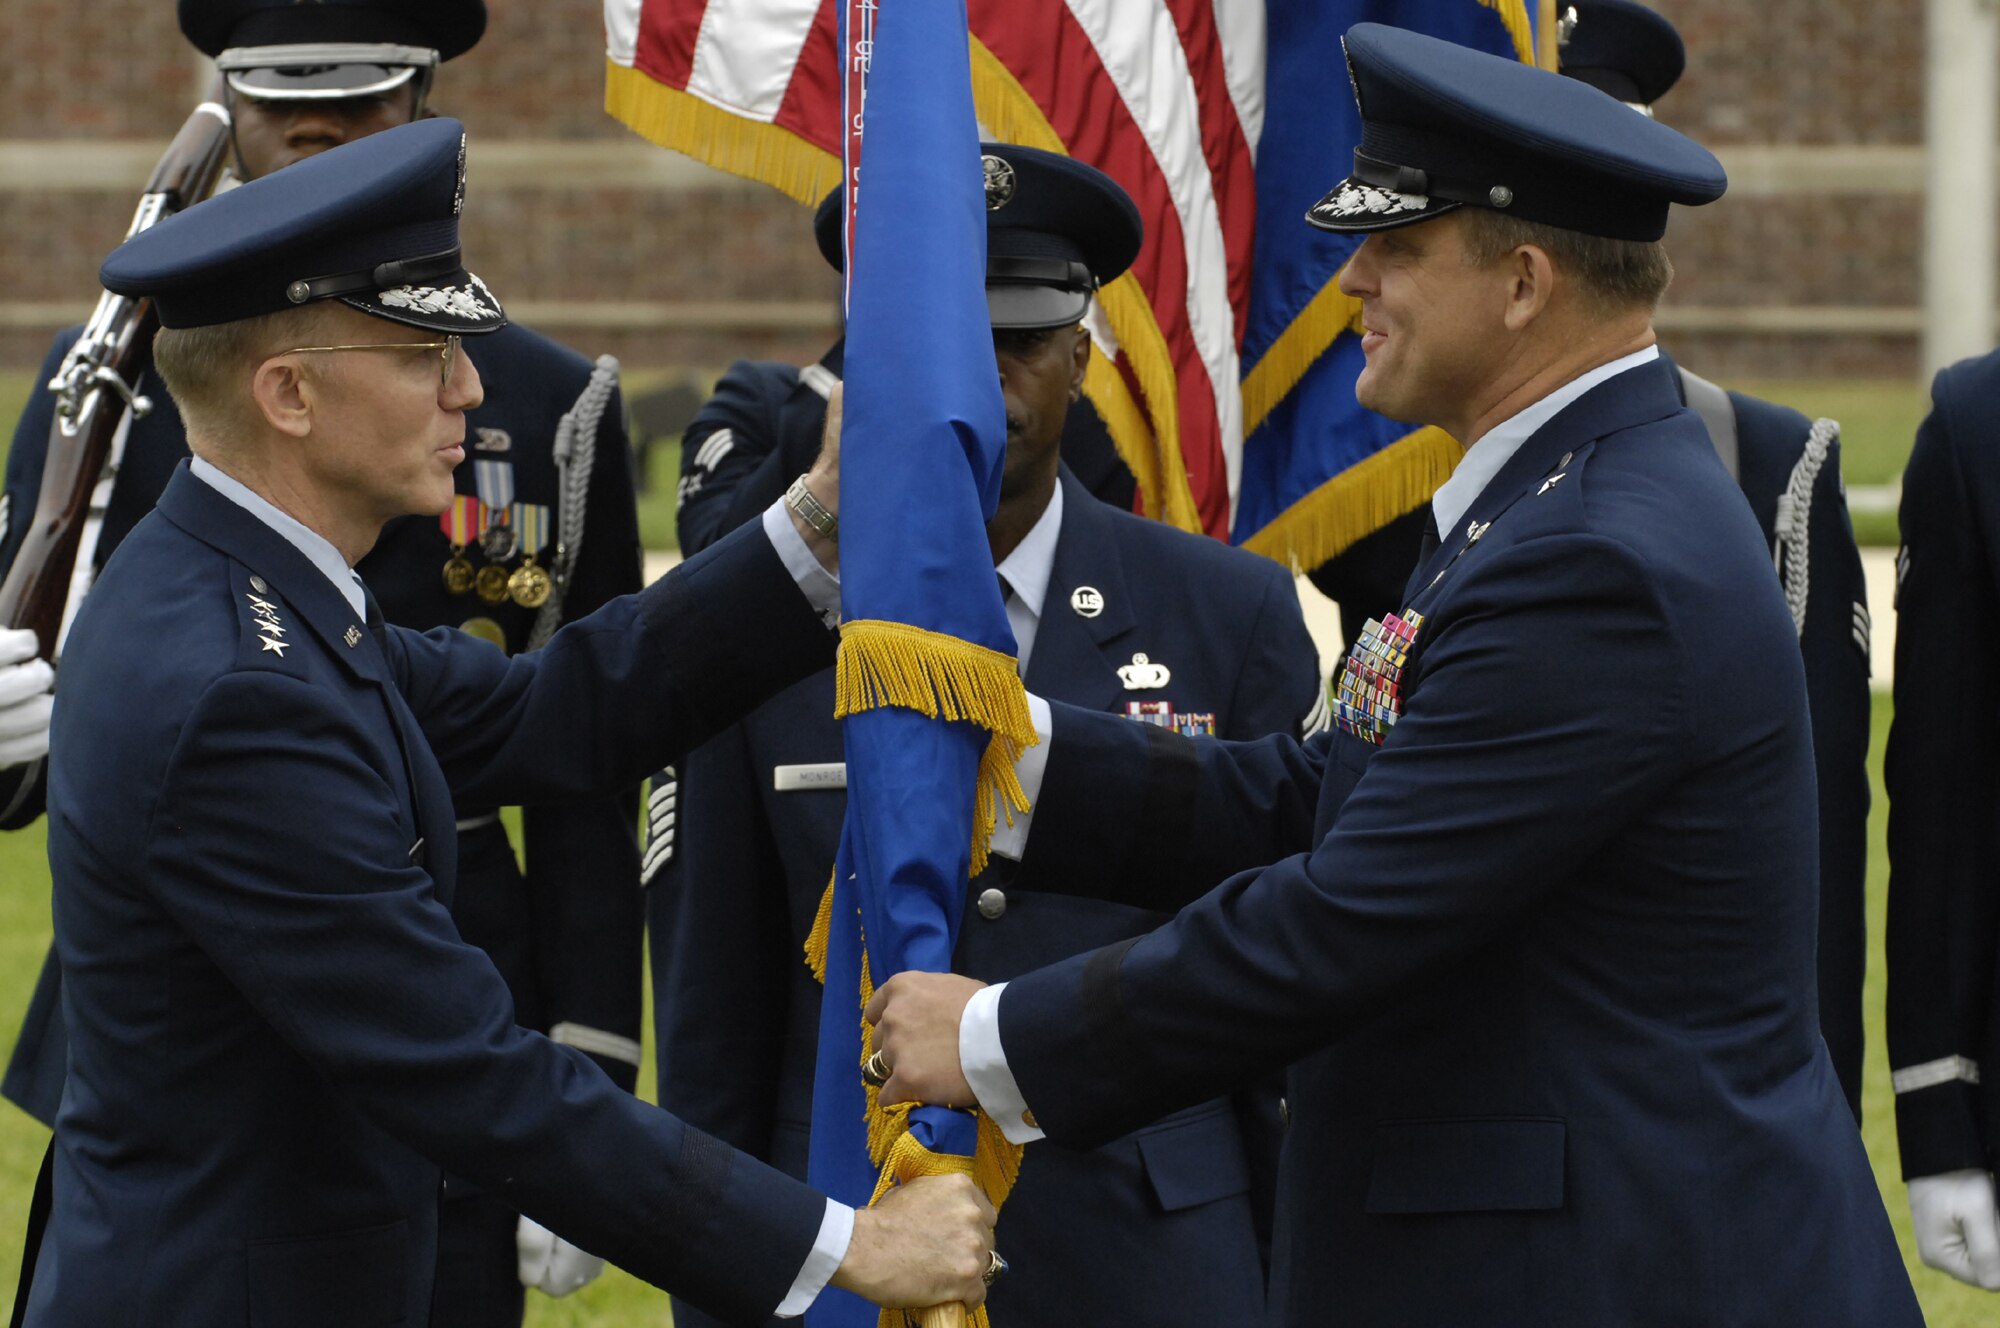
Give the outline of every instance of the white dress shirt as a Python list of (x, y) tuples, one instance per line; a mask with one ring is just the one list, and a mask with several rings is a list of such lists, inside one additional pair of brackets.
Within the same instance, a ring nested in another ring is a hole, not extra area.
[[(332, 543), (220, 469), (198, 457), (191, 462), (192, 474), (258, 519), (298, 549), (331, 583), (365, 621), (365, 595), (359, 578)], [(796, 1279), (774, 1313), (782, 1319), (802, 1315), (830, 1280), (844, 1258), (851, 1241), (855, 1210), (829, 1198), (816, 1240)], [(830, 628), (839, 621), (839, 584), (837, 576), (826, 571), (798, 533), (780, 499), (763, 513), (763, 528), (786, 567), (821, 618)]]
[[(1452, 476), (1438, 490), (1431, 505), (1440, 535), (1450, 531), (1522, 445), (1557, 414), (1593, 388), (1615, 376), (1660, 358), (1656, 344), (1609, 362), (1567, 383), (1488, 430), (1467, 452)], [(980, 1105), (1012, 1142), (1023, 1144), (1043, 1137), (1043, 1132), (1029, 1121), (1030, 1113), (1007, 1063), (998, 1028), (998, 1009), (1005, 982), (980, 989), (970, 1000), (961, 1019), (959, 1043), (961, 1068)], [(992, 851), (1018, 860), (1024, 853), (1052, 739), (1052, 711), (1045, 701), (1030, 694), (1030, 712), (1040, 741), (1016, 766), (1032, 810), (998, 829), (990, 842)]]

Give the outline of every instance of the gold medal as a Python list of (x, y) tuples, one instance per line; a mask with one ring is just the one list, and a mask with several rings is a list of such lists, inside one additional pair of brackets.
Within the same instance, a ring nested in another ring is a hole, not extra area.
[(472, 590), (476, 573), (470, 560), (463, 556), (463, 545), (454, 545), (451, 556), (444, 565), (442, 574), (445, 587), (451, 595), (462, 595)]
[(491, 617), (477, 616), (460, 623), (460, 630), (469, 635), (488, 642), (505, 651), (508, 646), (503, 628)]
[(538, 608), (548, 600), (552, 592), (553, 582), (549, 572), (536, 563), (530, 554), (521, 567), (515, 570), (508, 581), (508, 591), (515, 603), (525, 608)]
[(480, 600), (490, 604), (503, 603), (509, 596), (509, 575), (505, 568), (496, 564), (487, 564), (478, 570), (475, 580), (475, 588)]

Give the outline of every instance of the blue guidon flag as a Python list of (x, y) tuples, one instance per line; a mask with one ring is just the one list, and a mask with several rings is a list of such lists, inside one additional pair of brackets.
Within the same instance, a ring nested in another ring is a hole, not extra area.
[[(971, 1173), (997, 1206), (1010, 1186), (1020, 1155), (983, 1117), (941, 1108), (884, 1107), (859, 1075), (870, 1050), (861, 1015), (875, 983), (904, 969), (949, 970), (970, 873), (981, 867), (997, 808), (1025, 807), (1012, 763), (1035, 740), (984, 527), (997, 506), (1007, 433), (985, 295), (985, 190), (973, 103), (964, 0), (854, 0), (843, 12), (847, 338), (841, 469), (842, 636), (836, 688), (848, 773), (848, 810), (832, 882), (807, 953), (825, 979), (808, 1178), (829, 1195), (859, 1207), (915, 1175)], [(807, 1313), (812, 1328), (877, 1323), (877, 1311), (852, 1295), (829, 1288)], [(886, 1311), (879, 1322), (900, 1326), (903, 1312)]]

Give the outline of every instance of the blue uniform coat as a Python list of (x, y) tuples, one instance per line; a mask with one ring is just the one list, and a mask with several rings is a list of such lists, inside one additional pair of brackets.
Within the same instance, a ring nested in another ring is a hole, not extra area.
[(1891, 873), (1887, 908), (1888, 1052), (1898, 1085), (1896, 1122), (1905, 1177), (2000, 1166), (2000, 848), (1993, 829), (2000, 802), (2000, 537), (2000, 456), (1991, 435), (2000, 410), (2000, 353), (1947, 367), (1933, 383), (1933, 408), (1920, 428), (1903, 481), (1894, 721), (1889, 738), (1884, 778), (1891, 805), (1887, 831)]
[(511, 658), (460, 633), (363, 625), (334, 587), (279, 535), (183, 472), (108, 565), (72, 631), (53, 731), (48, 829), (72, 1066), (55, 1132), (54, 1204), (27, 1322), (336, 1326), (423, 1324), (430, 1312), (441, 1166), (483, 1185), (582, 1246), (736, 1319), (769, 1311), (795, 1279), (824, 1214), (818, 1195), (626, 1094), (583, 1054), (517, 1027), (506, 986), (486, 956), (460, 939), (447, 910), (455, 883), (454, 805), (565, 801), (624, 785), (830, 659), (830, 640), (759, 530), (746, 530), (662, 582), (565, 629), (545, 650)]
[[(1820, 1024), (1853, 1114), (1860, 1119), (1863, 1043), (1862, 993), (1866, 950), (1865, 900), (1866, 826), (1870, 797), (1867, 763), (1871, 709), (1869, 686), (1871, 637), (1864, 572), (1848, 514), (1841, 477), (1839, 439), (1835, 438), (1810, 490), (1809, 538), (1805, 547), (1810, 587), (1800, 641), (1811, 717), (1818, 798), (1820, 894), (1818, 965)], [(1768, 548), (1773, 547), (1780, 504), (1805, 449), (1812, 422), (1795, 410), (1735, 391), (1726, 394), (1735, 425), (1735, 474)], [(1314, 584), (1341, 604), (1343, 623), (1351, 637), (1364, 621), (1399, 608), (1398, 595), (1413, 566), (1430, 511), (1427, 505), (1389, 524), (1311, 573)]]
[[(1062, 707), (1024, 867), (1171, 896), (1226, 879), (1157, 932), (1016, 979), (999, 1004), (1001, 1038), (1030, 1109), (1055, 1141), (1086, 1146), (1289, 1061), (1291, 1120), (1281, 1164), (1271, 1320), (1279, 1324), (1409, 1325), (1918, 1325), (1922, 1323), (1868, 1164), (1818, 1028), (1815, 995), (1816, 875), (1812, 754), (1799, 649), (1754, 522), (1664, 365), (1631, 369), (1582, 395), (1523, 445), (1411, 582), (1408, 605), (1424, 616), (1405, 678), (1403, 715), (1380, 747), (1346, 734), (1244, 745), (1156, 738)], [(1133, 878), (1136, 859), (1182, 866), (1173, 880)]]

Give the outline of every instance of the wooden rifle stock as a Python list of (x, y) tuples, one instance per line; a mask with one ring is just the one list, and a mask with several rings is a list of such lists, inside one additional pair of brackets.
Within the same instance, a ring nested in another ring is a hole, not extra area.
[[(138, 366), (146, 358), (157, 323), (150, 301), (105, 293), (55, 377), (44, 387), (57, 395), (36, 508), (8, 574), (0, 586), (0, 621), (37, 632), (40, 655), (53, 663), (93, 493), (109, 461), (120, 422), (127, 410), (142, 416), (150, 405), (135, 393)], [(152, 173), (126, 238), (209, 196), (226, 164), (230, 143), (224, 86), (218, 77), (207, 98), (187, 119)]]

